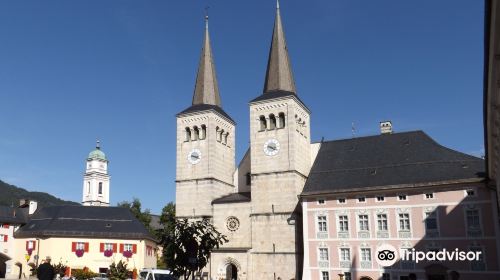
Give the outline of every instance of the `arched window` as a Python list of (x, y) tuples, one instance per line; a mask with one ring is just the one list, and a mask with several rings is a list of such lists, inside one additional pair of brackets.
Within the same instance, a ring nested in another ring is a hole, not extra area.
[(285, 114), (282, 112), (280, 112), (279, 115), (279, 123), (278, 128), (284, 128), (285, 126)]
[(88, 182), (87, 187), (87, 194), (90, 194), (90, 184), (91, 186), (90, 182)]
[(99, 182), (98, 190), (98, 194), (101, 195), (102, 195), (103, 191), (102, 182)]
[(270, 124), (269, 127), (270, 130), (275, 129), (276, 129), (276, 118), (274, 114), (270, 114), (269, 117)]
[(220, 131), (218, 135), (218, 142), (222, 142), (222, 139), (224, 134), (224, 130), (223, 129), (221, 130)]
[(185, 142), (189, 142), (191, 139), (191, 132), (189, 127), (186, 127), (185, 130)]
[(224, 134), (224, 139), (223, 144), (226, 145), (227, 145), (227, 144), (229, 133), (228, 132)]
[(220, 142), (219, 138), (220, 130), (220, 129), (217, 125), (216, 130), (216, 141)]
[(192, 136), (194, 136), (193, 140), (195, 141), (199, 140), (199, 130), (197, 126), (194, 126), (193, 129), (194, 135)]
[(202, 140), (206, 139), (206, 127), (205, 125), (201, 125), (201, 128), (200, 135), (199, 139)]
[(260, 129), (259, 131), (265, 131), (267, 129), (267, 125), (265, 116), (262, 115), (259, 117)]

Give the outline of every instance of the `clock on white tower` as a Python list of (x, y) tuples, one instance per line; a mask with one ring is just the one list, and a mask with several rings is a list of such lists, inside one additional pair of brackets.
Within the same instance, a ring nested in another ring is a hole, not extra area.
[(264, 145), (264, 153), (268, 156), (273, 156), (277, 154), (278, 154), (280, 147), (278, 140), (274, 139), (270, 139), (266, 141)]
[(188, 161), (193, 165), (199, 163), (201, 159), (201, 151), (198, 149), (192, 149), (194, 150), (190, 151), (187, 157)]

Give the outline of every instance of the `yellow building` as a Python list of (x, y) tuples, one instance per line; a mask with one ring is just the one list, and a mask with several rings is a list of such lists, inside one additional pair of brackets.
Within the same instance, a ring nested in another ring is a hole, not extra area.
[(129, 269), (156, 268), (156, 240), (143, 225), (127, 208), (115, 207), (83, 206), (50, 206), (36, 211), (26, 224), (18, 229), (14, 234), (15, 252), (13, 257), (16, 265), (5, 278), (16, 278), (30, 275), (31, 266), (40, 264), (46, 256), (51, 256), (53, 264), (63, 263), (73, 269), (82, 269), (86, 267), (95, 272), (105, 273), (112, 262), (126, 261)]

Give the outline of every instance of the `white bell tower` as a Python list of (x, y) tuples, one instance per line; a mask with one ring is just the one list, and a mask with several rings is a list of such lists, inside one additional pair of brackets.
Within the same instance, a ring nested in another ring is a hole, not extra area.
[(100, 142), (97, 141), (95, 149), (89, 153), (89, 155), (86, 161), (86, 171), (84, 175), (82, 204), (85, 206), (109, 206), (109, 193), (110, 177), (107, 170), (108, 165), (108, 161), (105, 155), (100, 148)]

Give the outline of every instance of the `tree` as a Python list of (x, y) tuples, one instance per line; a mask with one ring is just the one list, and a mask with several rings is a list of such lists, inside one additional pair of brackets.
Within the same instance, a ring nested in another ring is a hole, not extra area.
[(142, 212), (141, 205), (142, 207), (140, 200), (137, 198), (133, 198), (133, 202), (124, 201), (117, 204), (118, 207), (122, 207), (130, 209), (130, 210), (137, 219), (144, 224), (144, 225), (148, 230), (154, 237), (154, 233), (150, 225), (151, 221), (151, 216), (149, 208), (143, 211)]
[(110, 266), (107, 275), (110, 280), (121, 280), (128, 279), (130, 275), (130, 273), (127, 268), (127, 264), (124, 262), (120, 260), (116, 265), (114, 261)]
[[(162, 227), (156, 230), (156, 236), (160, 243), (161, 244), (169, 244), (164, 247), (163, 250), (171, 250), (172, 245), (167, 242), (166, 238), (173, 235), (175, 230), (175, 224), (176, 220), (175, 215), (175, 203), (170, 202), (165, 206), (163, 207), (162, 212), (159, 218), (159, 222)], [(166, 263), (172, 260), (166, 260), (163, 254), (158, 260), (157, 263), (157, 268), (167, 268)], [(170, 256), (171, 254), (167, 254)]]
[(173, 219), (173, 225), (174, 229), (171, 231), (165, 231), (161, 239), (161, 243), (163, 247), (163, 259), (165, 260), (167, 268), (176, 276), (186, 279), (191, 275), (194, 280), (194, 275), (196, 271), (201, 271), (207, 265), (212, 251), (228, 241), (226, 236), (217, 231), (208, 219), (190, 222), (186, 219), (178, 220)]

